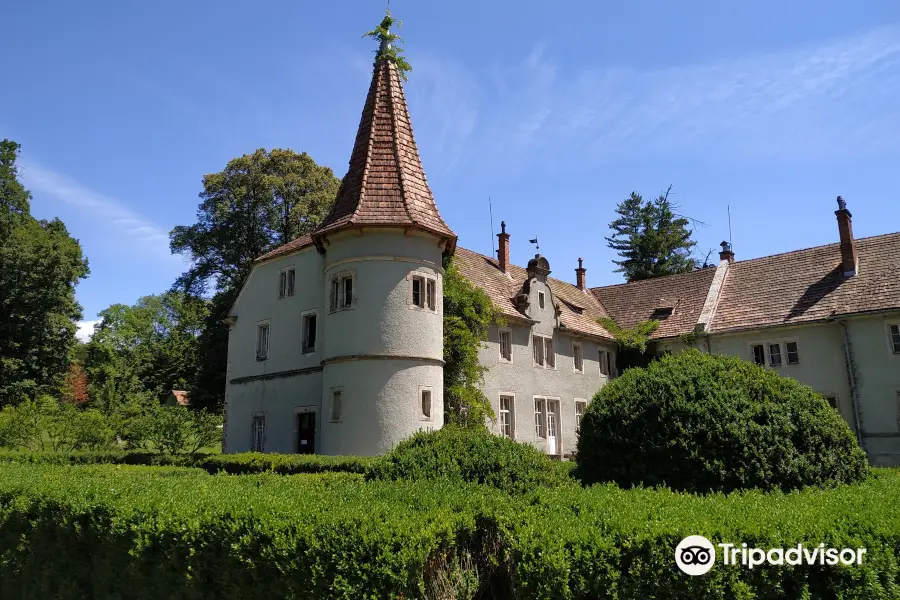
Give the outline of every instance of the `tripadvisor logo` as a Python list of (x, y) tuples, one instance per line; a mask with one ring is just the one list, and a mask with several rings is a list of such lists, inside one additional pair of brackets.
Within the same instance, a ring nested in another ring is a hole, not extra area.
[(833, 566), (839, 563), (846, 565), (860, 565), (867, 548), (826, 548), (824, 543), (812, 547), (801, 544), (788, 548), (773, 548), (766, 550), (759, 548), (750, 548), (747, 544), (721, 543), (715, 545), (704, 536), (692, 535), (683, 539), (675, 549), (675, 561), (681, 571), (692, 576), (698, 576), (707, 573), (716, 562), (716, 546), (721, 549), (722, 565), (740, 565), (750, 569), (763, 565), (826, 565)]

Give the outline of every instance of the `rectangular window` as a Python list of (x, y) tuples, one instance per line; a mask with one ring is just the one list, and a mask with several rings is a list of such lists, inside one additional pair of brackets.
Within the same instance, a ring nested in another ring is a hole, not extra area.
[(499, 402), (499, 417), (500, 431), (501, 435), (511, 439), (513, 438), (513, 410), (514, 398), (511, 396), (505, 396), (501, 395)]
[(424, 278), (420, 277), (412, 277), (412, 303), (420, 308), (424, 308), (425, 304), (423, 290), (424, 282)]
[(333, 276), (331, 283), (331, 290), (330, 301), (331, 311), (339, 310), (351, 307), (353, 303), (353, 273), (346, 273)]
[(900, 325), (893, 324), (889, 327), (891, 339), (892, 350), (894, 354), (900, 354)]
[(544, 361), (543, 338), (535, 335), (533, 337), (533, 348), (534, 364), (537, 366), (544, 366)]
[(500, 361), (512, 362), (511, 337), (511, 331), (507, 330), (499, 330)]
[(341, 421), (342, 417), (342, 410), (343, 408), (342, 403), (343, 397), (342, 390), (338, 389), (334, 389), (332, 392), (331, 421), (334, 422)]
[(431, 389), (422, 389), (420, 394), (422, 419), (432, 420), (432, 393)]
[(573, 343), (573, 352), (574, 370), (579, 373), (583, 373), (583, 364), (582, 349), (582, 345), (578, 343)]
[(287, 284), (287, 272), (282, 270), (279, 274), (279, 298), (282, 298), (286, 296)]
[(302, 352), (307, 353), (314, 352), (315, 350), (316, 339), (317, 317), (315, 313), (303, 315), (302, 322)]
[(752, 347), (753, 359), (756, 364), (764, 367), (766, 362), (765, 357), (765, 351), (764, 346), (760, 344), (761, 345), (753, 345)]
[(552, 338), (544, 338), (545, 358), (545, 363), (547, 368), (555, 368), (555, 352), (553, 347)]
[(774, 367), (778, 367), (782, 366), (782, 361), (780, 344), (775, 343), (773, 344), (769, 344), (769, 362), (770, 366)]
[(599, 362), (600, 374), (604, 376), (609, 376), (610, 372), (609, 367), (609, 352), (600, 349), (599, 354)]
[(787, 342), (785, 343), (787, 358), (787, 365), (795, 365), (799, 364), (799, 353), (798, 346), (797, 342)]
[(258, 325), (257, 345), (256, 352), (256, 359), (259, 361), (266, 360), (268, 352), (269, 330), (269, 323)]
[(534, 403), (535, 427), (535, 433), (538, 438), (545, 438), (545, 401), (541, 398), (535, 398)]
[(265, 442), (265, 435), (266, 423), (264, 415), (252, 416), (251, 437), (251, 451), (256, 452), (264, 452)]
[(347, 276), (342, 278), (342, 288), (343, 292), (342, 297), (342, 307), (347, 307), (351, 306), (352, 302), (353, 294), (353, 281), (352, 277)]
[(587, 401), (579, 400), (575, 400), (575, 408), (576, 428), (576, 432), (580, 429), (580, 425), (586, 409)]
[(295, 284), (295, 269), (291, 269), (288, 271), (287, 284), (287, 296), (294, 296)]
[(540, 292), (538, 293), (539, 301), (539, 307), (542, 309), (546, 308), (545, 307), (545, 297), (544, 292)]
[(428, 279), (426, 282), (426, 296), (427, 306), (429, 310), (436, 311), (436, 281), (433, 279)]
[(836, 395), (825, 395), (824, 397), (830, 406), (835, 409), (838, 409), (838, 400)]

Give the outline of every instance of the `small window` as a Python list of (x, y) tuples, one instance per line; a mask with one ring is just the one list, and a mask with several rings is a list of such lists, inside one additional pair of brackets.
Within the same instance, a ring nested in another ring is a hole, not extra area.
[(251, 451), (256, 452), (264, 452), (265, 442), (266, 421), (264, 415), (257, 415), (252, 417), (251, 434)]
[(894, 354), (900, 354), (900, 325), (894, 324), (889, 326), (890, 333), (892, 350)]
[(600, 349), (599, 354), (599, 362), (600, 374), (604, 376), (610, 376), (609, 361), (609, 352)]
[(799, 353), (798, 346), (797, 342), (786, 342), (785, 347), (786, 347), (787, 361), (787, 365), (798, 365), (800, 361), (799, 360)]
[(256, 352), (256, 360), (260, 361), (267, 360), (269, 336), (269, 323), (258, 325), (257, 345)]
[(332, 392), (331, 421), (334, 422), (341, 421), (342, 417), (343, 403), (343, 397), (342, 390), (338, 389), (334, 389)]
[(581, 344), (576, 342), (577, 343), (573, 343), (573, 352), (574, 370), (579, 373), (583, 373), (583, 367), (582, 346)]
[(279, 274), (279, 298), (283, 298), (289, 296), (293, 296), (295, 287), (295, 269), (291, 268), (291, 269), (282, 270)]
[(432, 393), (431, 389), (422, 389), (420, 393), (421, 399), (421, 411), (423, 419), (432, 420)]
[(838, 408), (838, 399), (836, 395), (825, 395), (824, 397), (825, 399), (831, 407), (837, 410)]
[(412, 277), (412, 304), (424, 309), (425, 303), (423, 291), (424, 281), (424, 277)]
[(499, 330), (500, 361), (512, 362), (511, 337), (511, 330)]
[(541, 398), (535, 398), (534, 403), (535, 427), (535, 433), (538, 438), (545, 438), (545, 401)]
[(332, 278), (330, 306), (332, 311), (340, 310), (351, 307), (353, 303), (353, 274), (351, 273), (337, 275)]
[(534, 364), (537, 366), (544, 366), (544, 360), (543, 339), (539, 336), (533, 335), (533, 350)]
[(775, 367), (782, 367), (782, 360), (780, 344), (775, 343), (773, 344), (769, 344), (769, 362), (770, 366)]
[(753, 345), (752, 347), (753, 359), (756, 364), (764, 367), (766, 362), (765, 357), (765, 353), (764, 346), (760, 344), (761, 345)]
[(580, 429), (580, 425), (583, 417), (585, 413), (587, 402), (583, 400), (575, 400), (575, 407), (576, 429), (576, 433)]
[(512, 439), (514, 430), (513, 425), (513, 413), (514, 397), (506, 395), (501, 395), (499, 402), (499, 415), (500, 433), (505, 437)]
[(539, 303), (539, 307), (542, 309), (546, 308), (545, 307), (545, 296), (544, 292), (538, 292)]
[(553, 346), (552, 338), (544, 338), (545, 360), (545, 366), (548, 368), (555, 368), (555, 352)]
[(427, 279), (426, 282), (426, 296), (427, 306), (429, 310), (436, 311), (436, 281), (433, 279)]
[(317, 316), (314, 312), (310, 314), (307, 314), (302, 317), (302, 353), (310, 353), (315, 351), (317, 327)]
[(342, 307), (347, 307), (351, 306), (352, 302), (353, 294), (353, 281), (352, 277), (344, 277), (342, 280)]

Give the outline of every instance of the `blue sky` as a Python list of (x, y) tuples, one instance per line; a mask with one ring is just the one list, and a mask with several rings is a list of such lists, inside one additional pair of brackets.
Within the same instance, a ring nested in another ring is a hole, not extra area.
[[(556, 277), (573, 281), (578, 256), (584, 257), (589, 286), (621, 282), (604, 241), (615, 204), (634, 190), (653, 197), (670, 184), (683, 213), (707, 223), (694, 231), (701, 250), (711, 249), (728, 236), (726, 205), (731, 207), (734, 248), (739, 260), (837, 241), (835, 196), (843, 195), (854, 215), (854, 233), (859, 237), (900, 230), (900, 204), (894, 196), (900, 153), (900, 6), (895, 1), (689, 2), (642, 1), (627, 3), (468, 2), (439, 3), (393, 0), (412, 70), (406, 90), (418, 145), (439, 208), (465, 248), (492, 254), (487, 198), (491, 196), (496, 231), (501, 219), (508, 223), (513, 261), (523, 265), (534, 252), (527, 239), (538, 236)], [(229, 159), (257, 148), (291, 147), (344, 175), (371, 72), (374, 44), (360, 37), (383, 16), (384, 2), (106, 2), (78, 3), (37, 1), (8, 3), (4, 10), (4, 39), (12, 54), (4, 69), (4, 93), (0, 95), (0, 135), (22, 143), (23, 179), (34, 195), (33, 212), (38, 217), (60, 216), (82, 244), (93, 271), (76, 292), (89, 322), (106, 306), (166, 290), (186, 265), (168, 252), (168, 232), (176, 225), (193, 223), (203, 174), (221, 170)]]

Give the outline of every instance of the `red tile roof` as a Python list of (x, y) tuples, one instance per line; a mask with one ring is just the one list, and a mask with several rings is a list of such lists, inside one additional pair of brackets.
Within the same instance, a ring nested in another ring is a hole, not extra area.
[(726, 278), (716, 313), (711, 324), (712, 333), (800, 323), (826, 319), (830, 316), (900, 309), (900, 232), (855, 240), (858, 261), (858, 273), (852, 277), (844, 277), (839, 243), (732, 263)]
[(313, 245), (312, 237), (309, 235), (304, 235), (257, 258), (255, 262), (260, 262), (299, 250)]
[[(463, 276), (488, 294), (504, 315), (514, 318), (527, 319), (527, 317), (517, 309), (513, 299), (527, 279), (526, 269), (511, 264), (509, 277), (500, 269), (498, 260), (458, 247), (453, 260)], [(613, 337), (596, 320), (607, 315), (603, 305), (591, 294), (583, 292), (574, 285), (548, 276), (548, 283), (554, 298), (561, 308), (560, 319), (565, 328), (575, 332), (608, 339)]]
[[(623, 284), (592, 288), (591, 291), (599, 300), (619, 327), (630, 328), (642, 322), (652, 319), (658, 319), (661, 325), (651, 337), (655, 339), (671, 337), (694, 330), (706, 299), (716, 268), (710, 267), (686, 273)], [(666, 308), (673, 308), (670, 316), (663, 317)]]
[(415, 141), (399, 73), (391, 60), (379, 59), (375, 64), (372, 79), (349, 164), (349, 169), (343, 180), (333, 207), (313, 236), (316, 240), (322, 235), (347, 227), (370, 225), (407, 226), (425, 230), (449, 238), (451, 250), (457, 238), (441, 217), (427, 182)]

